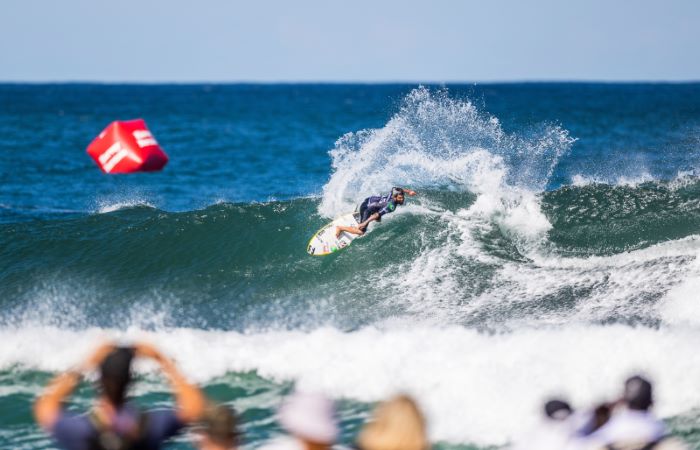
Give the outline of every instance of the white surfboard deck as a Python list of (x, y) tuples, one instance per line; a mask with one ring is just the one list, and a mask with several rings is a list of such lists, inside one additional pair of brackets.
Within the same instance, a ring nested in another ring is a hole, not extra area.
[(316, 232), (309, 242), (307, 247), (307, 251), (310, 255), (317, 256), (325, 256), (340, 250), (349, 246), (352, 241), (361, 236), (350, 233), (342, 232), (339, 238), (336, 238), (336, 226), (340, 225), (356, 227), (358, 225), (359, 213), (347, 213), (338, 217), (326, 225)]

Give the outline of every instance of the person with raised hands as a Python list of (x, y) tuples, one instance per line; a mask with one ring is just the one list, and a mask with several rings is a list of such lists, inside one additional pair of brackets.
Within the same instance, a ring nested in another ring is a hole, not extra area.
[[(34, 415), (39, 425), (51, 435), (60, 448), (68, 450), (99, 450), (158, 449), (170, 438), (182, 431), (185, 426), (199, 419), (204, 411), (205, 399), (200, 389), (186, 380), (172, 361), (150, 344), (138, 343), (133, 346), (118, 346), (113, 343), (102, 344), (85, 360), (75, 368), (57, 376), (34, 404)], [(155, 362), (168, 381), (175, 397), (175, 408), (143, 411), (128, 400), (128, 390), (133, 381), (132, 364), (135, 358), (149, 359)], [(65, 402), (79, 385), (84, 375), (94, 371), (98, 372), (97, 388), (98, 394), (93, 407), (89, 412), (82, 414), (68, 413), (65, 408)]]

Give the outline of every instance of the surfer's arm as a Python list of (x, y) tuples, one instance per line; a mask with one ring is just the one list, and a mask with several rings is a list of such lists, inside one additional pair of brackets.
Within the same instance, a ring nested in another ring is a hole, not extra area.
[(82, 373), (93, 370), (115, 349), (114, 345), (110, 343), (106, 343), (97, 348), (86, 360), (75, 369), (66, 372), (59, 375), (51, 381), (44, 393), (37, 399), (34, 405), (34, 415), (38, 424), (47, 430), (51, 430), (60, 417), (64, 401), (75, 389), (79, 384), (82, 378)]
[(359, 229), (364, 232), (370, 222), (379, 220), (381, 216), (381, 214), (377, 212), (378, 213), (374, 213), (368, 217), (368, 219), (358, 225), (358, 229)]
[(177, 408), (177, 415), (180, 420), (185, 423), (191, 423), (201, 418), (205, 407), (205, 397), (199, 388), (193, 384), (189, 383), (177, 368), (172, 360), (164, 355), (150, 344), (142, 343), (138, 343), (134, 346), (137, 356), (151, 359), (158, 363), (163, 373), (168, 380), (171, 386), (176, 400)]
[(406, 195), (413, 196), (417, 195), (417, 192), (411, 189), (400, 187), (395, 187), (392, 189), (398, 189), (404, 192)]

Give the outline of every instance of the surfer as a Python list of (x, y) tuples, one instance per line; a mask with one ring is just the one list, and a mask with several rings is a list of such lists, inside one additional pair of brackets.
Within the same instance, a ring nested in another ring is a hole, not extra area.
[(342, 232), (346, 232), (358, 235), (364, 234), (370, 222), (375, 221), (381, 221), (381, 217), (385, 214), (393, 212), (398, 205), (403, 205), (405, 200), (405, 195), (415, 196), (416, 192), (408, 188), (393, 187), (390, 195), (367, 197), (359, 207), (360, 219), (357, 227), (347, 226), (336, 226), (336, 237), (339, 237)]

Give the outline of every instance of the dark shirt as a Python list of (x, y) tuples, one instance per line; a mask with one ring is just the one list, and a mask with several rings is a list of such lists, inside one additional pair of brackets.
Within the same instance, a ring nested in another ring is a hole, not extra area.
[[(91, 450), (92, 445), (98, 441), (100, 433), (88, 414), (77, 415), (63, 412), (50, 432), (60, 448), (67, 450)], [(137, 450), (155, 450), (160, 449), (163, 442), (180, 432), (186, 426), (178, 418), (174, 410), (156, 410), (143, 412), (145, 425), (140, 437), (130, 448)], [(139, 418), (133, 417), (136, 422)], [(133, 413), (134, 416), (139, 413)]]
[(383, 196), (371, 196), (366, 199), (367, 205), (367, 210), (370, 215), (376, 213), (378, 213), (380, 217), (388, 213), (393, 212), (396, 208), (396, 204), (394, 200), (391, 195), (385, 195)]

